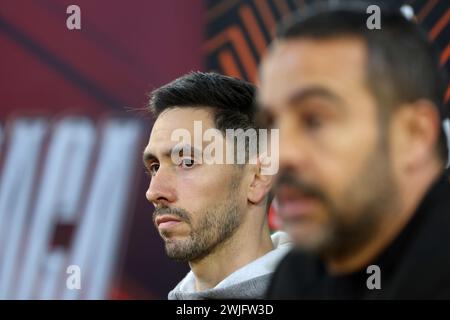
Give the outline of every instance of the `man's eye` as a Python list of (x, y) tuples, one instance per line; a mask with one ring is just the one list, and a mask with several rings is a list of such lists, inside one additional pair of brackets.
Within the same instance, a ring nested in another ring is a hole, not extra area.
[(319, 129), (322, 124), (322, 119), (319, 117), (315, 115), (306, 115), (303, 117), (303, 121), (305, 125), (308, 129)]
[(192, 168), (195, 164), (194, 160), (190, 158), (185, 158), (181, 160), (180, 165), (183, 168)]
[(158, 171), (160, 165), (158, 164), (160, 163), (152, 163), (149, 167), (148, 172), (150, 176), (155, 176), (157, 171)]

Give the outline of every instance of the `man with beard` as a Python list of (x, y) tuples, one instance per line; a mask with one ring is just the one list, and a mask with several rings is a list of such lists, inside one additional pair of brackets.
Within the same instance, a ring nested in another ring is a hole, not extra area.
[(276, 187), (275, 203), (286, 229), (296, 243), (296, 249), (283, 259), (276, 271), (267, 295), (271, 298), (326, 299), (383, 299), (450, 298), (450, 186), (448, 176), (444, 174), (448, 153), (446, 140), (441, 123), (445, 115), (443, 103), (444, 87), (437, 60), (423, 32), (394, 9), (381, 8), (381, 30), (367, 30), (366, 7), (353, 4), (349, 6), (325, 7), (307, 10), (283, 26), (261, 66), (259, 97), (267, 124), (280, 129), (280, 175)]
[[(218, 129), (218, 139), (225, 145), (230, 142), (225, 136), (227, 129), (255, 129), (254, 118), (255, 111), (254, 98), (255, 87), (247, 82), (213, 73), (194, 72), (184, 76), (152, 92), (150, 102), (150, 109), (156, 118), (148, 144), (144, 151), (144, 163), (151, 177), (146, 197), (155, 207), (153, 218), (155, 225), (164, 241), (167, 254), (171, 258), (189, 263), (191, 270), (187, 275), (169, 294), (169, 299), (250, 299), (263, 298), (271, 276), (278, 262), (290, 250), (287, 234), (280, 232), (270, 236), (267, 218), (267, 212), (272, 176), (262, 174), (260, 161), (253, 164), (249, 161), (243, 164), (225, 164), (202, 161), (206, 147), (204, 140), (199, 146), (192, 142), (185, 148), (178, 149), (177, 139), (173, 139), (173, 134), (181, 129), (188, 133), (191, 137), (197, 135), (196, 126), (200, 122), (203, 130)], [(246, 160), (258, 156), (246, 148)], [(232, 149), (233, 153), (243, 150)]]

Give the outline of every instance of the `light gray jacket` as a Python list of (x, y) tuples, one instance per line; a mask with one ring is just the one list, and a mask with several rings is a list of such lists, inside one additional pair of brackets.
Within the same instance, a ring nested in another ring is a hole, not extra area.
[(257, 259), (237, 270), (219, 283), (214, 288), (199, 292), (195, 288), (195, 276), (191, 270), (186, 276), (168, 295), (168, 300), (188, 300), (211, 299), (263, 299), (271, 279), (271, 277), (278, 263), (292, 247), (290, 239), (286, 233), (279, 231), (271, 236), (274, 247), (274, 249), (263, 256)]

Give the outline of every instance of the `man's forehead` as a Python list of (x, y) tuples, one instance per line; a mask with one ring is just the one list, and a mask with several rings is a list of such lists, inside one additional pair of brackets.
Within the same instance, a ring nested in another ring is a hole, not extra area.
[(326, 39), (313, 39), (305, 38), (290, 40), (277, 41), (263, 61), (262, 68), (262, 75), (269, 73), (277, 72), (281, 67), (287, 70), (292, 70), (292, 68), (301, 68), (306, 70), (315, 69), (323, 69), (333, 71), (339, 67), (344, 68), (341, 63), (347, 63), (352, 64), (354, 68), (366, 61), (366, 53), (367, 49), (363, 40), (355, 37), (338, 37)]
[(147, 147), (145, 148), (145, 152), (149, 152), (153, 153), (160, 152), (165, 152), (171, 149), (179, 143), (176, 133), (180, 133), (181, 131), (188, 132), (192, 139), (198, 132), (202, 137), (204, 131), (214, 127), (213, 114), (211, 108), (207, 107), (203, 108), (199, 107), (184, 107), (182, 108), (172, 108), (165, 111), (159, 115), (154, 124), (151, 131)]
[(264, 59), (261, 70), (259, 100), (263, 103), (272, 103), (272, 100), (277, 101), (302, 87), (314, 86), (318, 84), (337, 88), (344, 85), (361, 85), (365, 81), (366, 63), (366, 50), (364, 42), (357, 38), (346, 37), (320, 40), (310, 39), (286, 40), (275, 43), (268, 56)]
[(184, 107), (180, 108), (176, 107), (177, 108), (172, 108), (165, 111), (159, 115), (154, 124), (152, 129), (151, 136), (154, 134), (161, 135), (170, 135), (173, 130), (180, 129), (186, 129), (190, 131), (193, 131), (196, 124), (200, 122), (203, 128), (210, 128), (214, 126), (212, 110), (207, 107), (203, 108), (199, 107)]

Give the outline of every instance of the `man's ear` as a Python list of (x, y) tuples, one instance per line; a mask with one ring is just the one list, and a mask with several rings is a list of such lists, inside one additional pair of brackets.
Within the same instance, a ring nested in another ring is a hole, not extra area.
[(392, 131), (394, 144), (393, 147), (403, 167), (407, 170), (418, 168), (436, 154), (436, 150), (441, 128), (441, 123), (437, 107), (431, 102), (427, 100), (418, 100), (418, 101), (404, 107), (397, 111), (392, 124)]
[(253, 165), (251, 171), (252, 176), (251, 177), (251, 182), (248, 189), (248, 201), (254, 204), (258, 204), (262, 202), (268, 194), (272, 186), (275, 176), (276, 175), (272, 175), (262, 174), (261, 162), (258, 158), (256, 165)]

